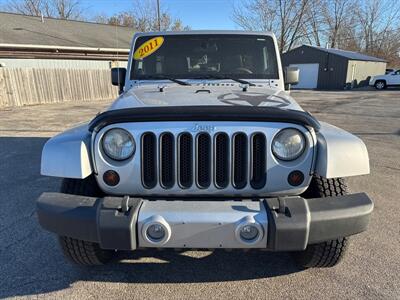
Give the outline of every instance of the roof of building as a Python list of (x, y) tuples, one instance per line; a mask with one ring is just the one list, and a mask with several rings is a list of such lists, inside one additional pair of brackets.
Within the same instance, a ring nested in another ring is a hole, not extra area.
[(347, 58), (351, 60), (368, 61), (383, 62), (387, 62), (383, 59), (379, 58), (362, 54), (357, 52), (350, 51), (338, 49), (336, 48), (325, 48), (316, 46), (306, 45), (302, 45), (304, 46), (316, 49), (325, 52), (343, 57)]
[(41, 17), (23, 15), (19, 14), (0, 12), (0, 44), (18, 44), (41, 45), (77, 47), (110, 48), (128, 49), (134, 33), (133, 29), (128, 27), (111, 25), (80, 21), (75, 21), (52, 18), (43, 18), (43, 23)]

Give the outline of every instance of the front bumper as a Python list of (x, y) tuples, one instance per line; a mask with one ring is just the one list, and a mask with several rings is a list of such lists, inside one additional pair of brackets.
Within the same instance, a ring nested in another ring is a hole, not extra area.
[[(373, 201), (364, 193), (324, 198), (306, 199), (299, 197), (270, 198), (235, 201), (209, 200), (145, 200), (140, 198), (116, 197), (95, 198), (57, 193), (43, 193), (37, 201), (37, 212), (40, 224), (45, 229), (60, 235), (99, 243), (101, 248), (108, 249), (131, 250), (150, 247), (165, 248), (262, 248), (274, 251), (289, 251), (304, 250), (307, 245), (356, 234), (366, 230), (373, 207)], [(242, 225), (255, 224), (260, 232), (258, 238), (251, 241), (243, 241), (237, 231)], [(161, 223), (167, 231), (164, 239), (155, 241), (147, 237), (146, 230), (150, 224)]]

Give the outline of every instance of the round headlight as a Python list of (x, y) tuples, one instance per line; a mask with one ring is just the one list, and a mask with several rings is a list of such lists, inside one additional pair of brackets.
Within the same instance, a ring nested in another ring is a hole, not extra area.
[(104, 136), (102, 140), (102, 146), (105, 153), (111, 159), (120, 161), (125, 160), (129, 158), (134, 154), (135, 150), (135, 143), (133, 138), (131, 134), (125, 130), (117, 128), (116, 129), (112, 129), (107, 132)]
[(288, 161), (293, 160), (299, 157), (303, 152), (305, 148), (305, 139), (303, 134), (299, 130), (291, 128), (287, 128), (289, 129), (284, 129), (279, 132), (274, 138), (272, 144), (272, 151), (278, 159)]

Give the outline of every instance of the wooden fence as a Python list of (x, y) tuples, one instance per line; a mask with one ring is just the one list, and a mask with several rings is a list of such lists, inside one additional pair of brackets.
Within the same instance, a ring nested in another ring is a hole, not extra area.
[(0, 68), (0, 107), (10, 107), (48, 103), (53, 103), (71, 101), (87, 101), (106, 100), (115, 98), (118, 94), (118, 88), (111, 85), (111, 79), (110, 70), (91, 70), (69, 69), (33, 69), (29, 68), (19, 69), (14, 69)]

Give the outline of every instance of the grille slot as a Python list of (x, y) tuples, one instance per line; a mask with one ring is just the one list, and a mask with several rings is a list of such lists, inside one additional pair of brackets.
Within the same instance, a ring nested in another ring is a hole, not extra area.
[(142, 180), (144, 187), (150, 189), (155, 187), (157, 183), (157, 145), (156, 138), (155, 134), (151, 133), (145, 133), (142, 135), (141, 162), (141, 168)]
[(214, 158), (215, 172), (214, 174), (215, 178), (215, 183), (218, 188), (226, 188), (229, 183), (229, 136), (225, 133), (217, 133), (215, 136), (215, 143), (214, 150), (215, 160)]
[(197, 164), (196, 173), (197, 183), (200, 188), (206, 188), (210, 186), (211, 180), (211, 138), (209, 134), (205, 133), (200, 133), (196, 139), (196, 160)]
[(266, 182), (266, 140), (265, 136), (261, 133), (256, 133), (252, 135), (251, 142), (251, 171), (250, 182), (251, 186), (255, 189), (260, 189), (265, 186)]
[(170, 133), (163, 133), (160, 137), (160, 183), (163, 188), (170, 188), (174, 186), (175, 180), (175, 169), (174, 136)]
[(191, 134), (187, 133), (181, 133), (178, 138), (178, 149), (179, 179), (179, 183), (182, 188), (190, 188), (193, 183), (193, 141)]
[(233, 161), (233, 186), (238, 189), (241, 189), (245, 187), (247, 183), (247, 179), (248, 173), (247, 169), (248, 163), (248, 147), (247, 136), (243, 133), (237, 133), (233, 135), (232, 163)]

